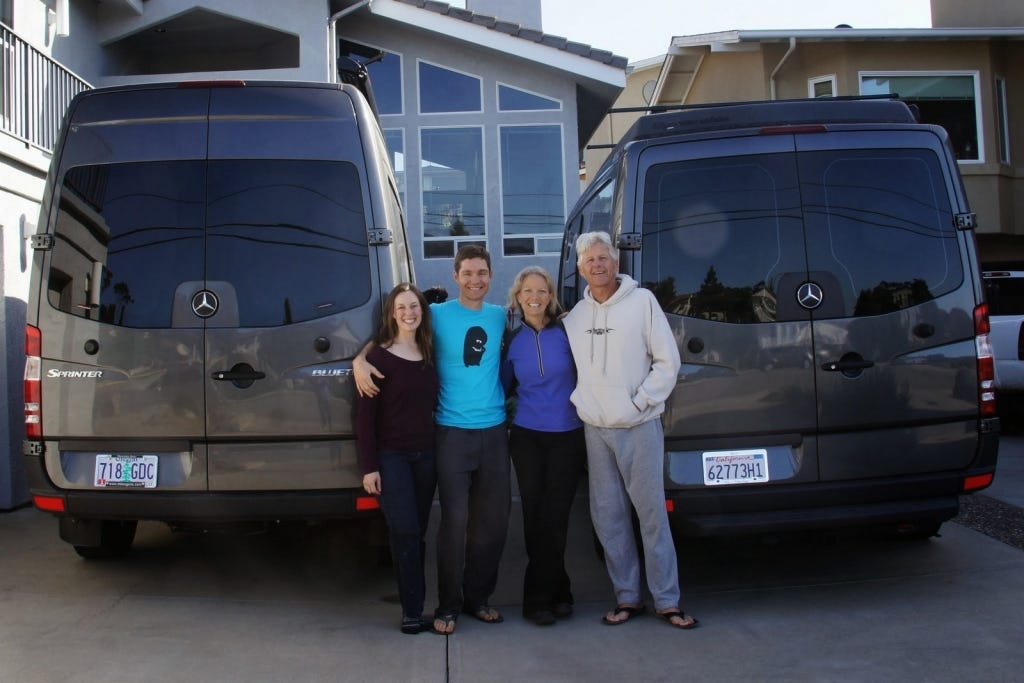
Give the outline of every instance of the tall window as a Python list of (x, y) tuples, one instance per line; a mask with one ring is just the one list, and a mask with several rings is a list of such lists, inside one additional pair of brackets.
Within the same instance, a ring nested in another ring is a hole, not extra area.
[(961, 161), (984, 161), (979, 142), (982, 138), (977, 73), (939, 73), (925, 72), (907, 74), (861, 73), (861, 94), (898, 94), (901, 100), (917, 106), (920, 112), (922, 122), (940, 125), (948, 131), (957, 159)]
[(559, 253), (565, 216), (565, 201), (561, 127), (557, 125), (500, 126), (502, 212), (505, 255), (532, 255), (540, 253)]
[(479, 242), (486, 235), (485, 218), (485, 188), (483, 168), (483, 136), (481, 127), (454, 127), (450, 128), (426, 128), (421, 130), (420, 137), (422, 161), (420, 165), (423, 215), (424, 254), (425, 258), (452, 258), (459, 244), (466, 241)]
[(998, 76), (995, 80), (995, 98), (997, 122), (996, 120), (998, 144), (999, 161), (1004, 164), (1010, 164), (1009, 118), (1007, 109), (1006, 88), (1006, 79)]
[(482, 111), (481, 81), (479, 78), (421, 61), (418, 68), (419, 78), (420, 113), (478, 112)]

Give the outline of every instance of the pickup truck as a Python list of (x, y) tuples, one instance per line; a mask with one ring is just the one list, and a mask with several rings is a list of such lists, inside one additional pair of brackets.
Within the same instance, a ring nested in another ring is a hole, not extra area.
[(998, 395), (1003, 398), (1018, 398), (1015, 393), (1024, 398), (1024, 336), (1021, 331), (1024, 320), (1024, 270), (987, 270), (982, 273), (989, 309), (991, 330), (990, 336), (995, 362), (995, 380)]

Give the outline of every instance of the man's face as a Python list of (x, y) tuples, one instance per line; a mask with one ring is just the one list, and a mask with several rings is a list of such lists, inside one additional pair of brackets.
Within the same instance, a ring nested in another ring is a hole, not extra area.
[(454, 275), (460, 291), (460, 299), (466, 302), (476, 302), (483, 301), (489, 289), (491, 277), (491, 273), (486, 261), (482, 258), (471, 258), (463, 260), (460, 264), (459, 269)]
[(584, 251), (578, 269), (581, 275), (591, 288), (602, 288), (611, 286), (615, 282), (615, 277), (618, 272), (618, 262), (611, 257), (608, 246), (601, 242)]

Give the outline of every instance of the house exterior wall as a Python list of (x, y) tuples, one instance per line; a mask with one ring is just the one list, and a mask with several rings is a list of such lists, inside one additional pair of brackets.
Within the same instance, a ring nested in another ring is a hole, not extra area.
[[(797, 40), (795, 49), (786, 57), (791, 44), (777, 38), (761, 42), (753, 41), (721, 51), (707, 48), (690, 85), (685, 74), (665, 86), (663, 92), (686, 93), (686, 104), (771, 99), (773, 70), (782, 62), (775, 75), (775, 99), (807, 98), (809, 79), (834, 75), (837, 95), (859, 95), (862, 72), (947, 72), (977, 74), (977, 88), (980, 99), (980, 142), (983, 155), (980, 161), (960, 161), (960, 169), (971, 205), (978, 218), (979, 253), (983, 262), (1011, 259), (1024, 261), (1024, 134), (1024, 42), (1017, 40), (934, 40), (930, 39), (826, 40)], [(996, 78), (1005, 79), (1010, 151), (1009, 163), (1000, 163), (996, 103)], [(1024, 26), (1024, 19), (1017, 20), (1015, 12), (1024, 12), (1024, 6), (1014, 0), (1004, 5), (1015, 24), (994, 24)], [(699, 47), (688, 47), (690, 64)], [(657, 104), (676, 104), (680, 101), (662, 98)], [(606, 125), (597, 141), (607, 143)], [(615, 129), (621, 134), (625, 129), (616, 120)], [(951, 0), (952, 6), (964, 4)]]
[[(453, 262), (450, 258), (424, 258), (422, 178), (417, 169), (420, 158), (420, 132), (423, 128), (483, 126), (484, 165), (487, 249), (492, 253), (493, 278), (488, 301), (503, 304), (516, 273), (527, 265), (541, 265), (555, 275), (559, 264), (559, 254), (503, 256), (502, 227), (502, 188), (500, 182), (499, 126), (523, 124), (557, 124), (561, 126), (563, 154), (562, 185), (566, 213), (579, 196), (575, 85), (570, 78), (552, 70), (539, 70), (522, 61), (509, 58), (468, 43), (447, 43), (436, 40), (436, 36), (405, 27), (390, 25), (370, 17), (351, 16), (338, 25), (339, 37), (402, 55), (403, 114), (381, 115), (384, 130), (402, 130), (406, 161), (404, 206), (418, 283), (427, 287), (441, 283), (454, 295)], [(418, 59), (482, 79), (483, 113), (418, 113)], [(561, 102), (561, 111), (498, 112), (497, 83), (514, 87)]]

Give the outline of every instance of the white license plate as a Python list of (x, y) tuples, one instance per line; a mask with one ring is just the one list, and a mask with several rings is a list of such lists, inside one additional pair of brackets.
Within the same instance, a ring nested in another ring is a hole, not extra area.
[(745, 450), (713, 451), (702, 453), (704, 485), (749, 484), (769, 481), (767, 454), (766, 449), (743, 449)]
[(158, 456), (154, 455), (102, 454), (97, 454), (96, 458), (94, 486), (102, 487), (156, 488), (157, 483)]

